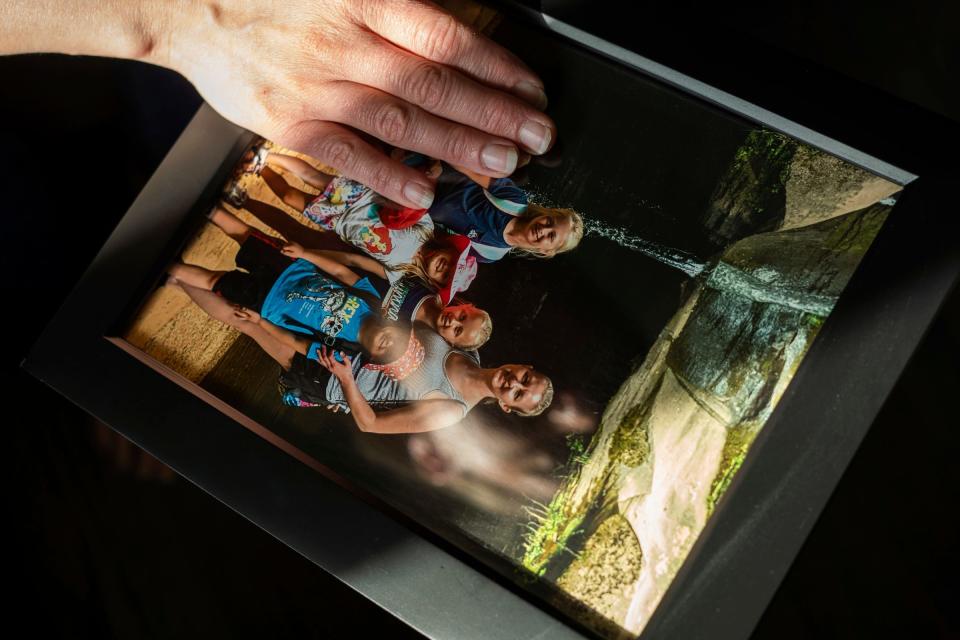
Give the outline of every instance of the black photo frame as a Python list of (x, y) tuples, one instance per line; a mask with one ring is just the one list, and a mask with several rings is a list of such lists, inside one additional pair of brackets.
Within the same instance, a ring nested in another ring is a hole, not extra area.
[[(204, 106), (159, 168), (26, 359), (26, 369), (242, 515), (425, 635), (440, 638), (578, 638), (587, 633), (493, 575), (467, 556), (347, 487), (343, 480), (253, 424), (239, 430), (228, 406), (198, 388), (187, 391), (176, 375), (134, 356), (115, 335), (183, 238), (188, 235), (252, 136)], [(880, 161), (871, 149), (854, 148), (612, 44), (543, 14), (532, 17), (556, 34), (718, 107), (792, 136), (906, 186), (884, 228), (862, 262), (730, 488), (641, 637), (745, 637), (753, 627), (837, 483), (876, 414), (960, 271), (956, 218), (948, 213), (959, 182), (949, 167), (918, 165), (917, 142), (905, 141), (899, 151), (887, 145)], [(903, 114), (904, 106), (890, 97), (873, 107)], [(933, 118), (914, 108), (913, 118)]]

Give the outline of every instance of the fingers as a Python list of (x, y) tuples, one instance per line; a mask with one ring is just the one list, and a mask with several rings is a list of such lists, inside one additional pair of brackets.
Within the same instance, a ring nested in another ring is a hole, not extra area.
[(327, 349), (324, 345), (318, 353), (318, 359), (322, 366), (323, 366), (328, 370), (332, 372), (332, 367)]
[[(555, 138), (555, 126), (549, 118), (537, 109), (516, 97), (481, 84), (450, 67), (413, 56), (371, 35), (368, 45), (358, 50), (351, 60), (348, 76), (362, 85), (374, 87), (439, 117), (475, 129), (474, 135), (487, 135), (486, 143), (495, 142), (494, 137), (508, 139), (530, 153), (541, 154), (547, 151)], [(442, 131), (430, 131), (431, 138), (439, 142)], [(455, 162), (454, 158), (441, 157), (449, 162)]]
[[(456, 166), (463, 166), (479, 173), (501, 177), (511, 174), (516, 169), (518, 152), (512, 140), (487, 134), (474, 128), (455, 123), (433, 115), (424, 110), (384, 92), (354, 83), (339, 83), (332, 92), (333, 102), (337, 105), (334, 117), (339, 121), (366, 132), (393, 145), (442, 159)], [(427, 178), (423, 172), (419, 172), (422, 177)]]
[(541, 110), (547, 105), (541, 80), (511, 53), (457, 20), (435, 5), (414, 0), (388, 2), (360, 2), (360, 18), (371, 30), (400, 47), (425, 59), (455, 68), (485, 84), (514, 93)]
[(405, 206), (420, 209), (429, 207), (434, 198), (434, 188), (428, 179), (419, 171), (390, 158), (344, 126), (325, 121), (314, 120), (299, 123), (278, 140), (281, 144), (302, 152), (337, 170), (345, 176), (362, 183), (383, 196)]

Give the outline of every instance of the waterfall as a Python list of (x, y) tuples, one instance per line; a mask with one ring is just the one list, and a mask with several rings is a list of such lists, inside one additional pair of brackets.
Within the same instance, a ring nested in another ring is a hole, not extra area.
[(584, 219), (585, 234), (607, 239), (623, 247), (643, 254), (666, 265), (680, 270), (691, 277), (704, 276), (704, 284), (711, 288), (731, 292), (752, 300), (763, 303), (774, 304), (823, 317), (828, 316), (836, 301), (833, 297), (799, 290), (777, 283), (776, 271), (770, 268), (751, 274), (724, 262), (708, 263), (682, 250), (664, 246), (629, 233), (626, 229), (591, 219)]
[[(757, 302), (773, 304), (824, 317), (830, 313), (836, 301), (832, 296), (808, 292), (777, 284), (772, 280), (778, 275), (772, 268), (751, 274), (721, 261), (711, 269), (705, 283), (707, 287), (723, 291), (727, 291)], [(763, 278), (758, 276), (768, 276)]]
[(635, 235), (630, 234), (626, 229), (610, 225), (594, 219), (584, 219), (585, 234), (605, 238), (623, 247), (643, 254), (661, 263), (680, 270), (691, 277), (696, 277), (705, 269), (706, 263), (687, 252), (677, 249), (663, 246)]

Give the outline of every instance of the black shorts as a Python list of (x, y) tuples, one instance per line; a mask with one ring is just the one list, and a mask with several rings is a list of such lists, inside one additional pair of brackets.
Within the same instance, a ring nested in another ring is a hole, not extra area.
[(332, 374), (316, 360), (310, 359), (300, 353), (295, 353), (289, 369), (281, 369), (279, 382), (283, 391), (295, 391), (299, 398), (318, 404), (326, 404), (326, 388)]
[(234, 270), (221, 276), (212, 290), (232, 302), (259, 312), (267, 295), (281, 274), (293, 263), (293, 259), (281, 253), (282, 241), (253, 230), (241, 246), (235, 258), (237, 266), (247, 271)]

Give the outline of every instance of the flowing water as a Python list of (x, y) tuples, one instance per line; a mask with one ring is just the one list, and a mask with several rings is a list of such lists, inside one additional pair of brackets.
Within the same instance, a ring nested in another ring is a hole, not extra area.
[(750, 273), (721, 261), (712, 265), (685, 251), (661, 245), (630, 233), (626, 229), (595, 220), (585, 219), (584, 224), (586, 234), (607, 239), (622, 247), (638, 252), (661, 263), (677, 269), (691, 277), (704, 276), (706, 287), (732, 292), (757, 302), (775, 304), (824, 317), (829, 314), (835, 303), (835, 297), (797, 290), (778, 283), (776, 270), (770, 269)]
[(799, 290), (777, 284), (775, 280), (779, 274), (773, 269), (758, 270), (752, 274), (721, 261), (711, 269), (705, 283), (708, 287), (737, 294), (743, 297), (757, 302), (774, 304), (792, 309), (825, 317), (830, 313), (836, 301), (834, 297)]
[(691, 277), (696, 277), (705, 269), (706, 263), (688, 252), (673, 248), (664, 246), (629, 233), (626, 229), (608, 224), (594, 219), (584, 219), (584, 227), (587, 235), (605, 238), (623, 247), (643, 254), (661, 263), (680, 270)]

